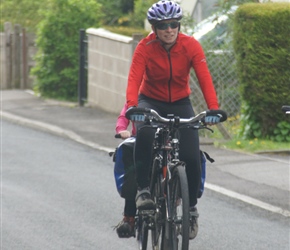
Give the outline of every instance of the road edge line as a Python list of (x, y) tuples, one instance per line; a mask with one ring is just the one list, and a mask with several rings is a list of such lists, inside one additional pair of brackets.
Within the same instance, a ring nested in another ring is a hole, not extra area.
[[(110, 152), (114, 152), (115, 149), (106, 147), (100, 145), (83, 139), (83, 138), (72, 131), (63, 129), (57, 126), (42, 122), (34, 120), (21, 117), (7, 112), (1, 111), (1, 118), (5, 118), (15, 123), (22, 124), (31, 127), (50, 132), (57, 135), (63, 136), (90, 147), (95, 149), (109, 153)], [(286, 217), (290, 217), (290, 211), (281, 208), (261, 201), (251, 197), (241, 194), (235, 192), (216, 185), (205, 182), (205, 188), (206, 188), (229, 197), (236, 199), (255, 206), (274, 213), (282, 215)]]
[(205, 188), (206, 188), (224, 195), (244, 202), (249, 204), (263, 209), (268, 211), (282, 215), (286, 217), (290, 217), (290, 211), (282, 209), (282, 208), (266, 203), (254, 198), (241, 194), (213, 184), (207, 183), (205, 183)]

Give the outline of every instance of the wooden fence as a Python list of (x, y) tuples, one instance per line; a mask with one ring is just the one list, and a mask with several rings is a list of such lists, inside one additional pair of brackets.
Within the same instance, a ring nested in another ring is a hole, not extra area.
[(33, 59), (36, 53), (35, 39), (35, 35), (26, 32), (25, 28), (22, 28), (20, 25), (16, 24), (13, 27), (11, 23), (7, 22), (4, 26), (4, 33), (1, 37), (1, 54), (4, 54), (1, 58), (1, 89), (23, 89), (32, 88), (33, 83), (33, 79), (30, 75), (30, 70), (34, 65), (34, 61)]

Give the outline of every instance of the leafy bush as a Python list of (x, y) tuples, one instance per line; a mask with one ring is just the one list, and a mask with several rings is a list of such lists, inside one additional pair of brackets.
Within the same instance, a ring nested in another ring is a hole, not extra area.
[(234, 34), (234, 47), (236, 54), (238, 75), (241, 86), (241, 91), (243, 106), (241, 118), (242, 118), (242, 133), (245, 138), (270, 138), (276, 140), (286, 140), (290, 135), (290, 128), (283, 128), (284, 137), (277, 137), (277, 130), (283, 120), (287, 119), (280, 110), (282, 105), (290, 105), (290, 50), (290, 38), (289, 34), (290, 20), (290, 3), (267, 3), (263, 4), (246, 4), (241, 6), (237, 11), (235, 15)]
[(132, 27), (138, 27), (143, 28), (144, 26), (144, 21), (147, 17), (147, 12), (149, 8), (154, 3), (158, 1), (152, 0), (146, 0), (148, 1), (140, 0), (135, 0), (134, 5), (134, 11), (131, 16), (130, 19), (131, 20), (130, 25)]
[[(262, 1), (259, 0), (218, 0), (216, 4), (216, 5), (220, 10), (224, 11), (229, 10), (231, 6), (236, 5), (240, 5), (251, 2), (258, 3)], [(263, 0), (263, 2), (268, 2), (271, 0)]]
[(273, 141), (284, 142), (290, 142), (290, 122), (284, 121), (282, 121), (278, 123), (276, 128), (273, 133), (274, 135), (269, 138), (273, 140)]
[(51, 0), (1, 0), (1, 6), (0, 25), (2, 31), (4, 22), (10, 22), (13, 24), (18, 24), (25, 28), (30, 32), (36, 32), (36, 26), (43, 18), (44, 13), (39, 10), (43, 9), (47, 10), (51, 8)]
[(52, 7), (44, 14), (45, 18), (39, 23), (37, 33), (37, 42), (38, 52), (36, 58), (36, 65), (31, 72), (38, 78), (34, 89), (42, 94), (42, 96), (59, 99), (73, 100), (77, 100), (78, 70), (79, 36), (79, 30), (82, 28), (86, 29), (92, 26), (98, 27), (101, 16), (100, 9), (100, 5), (94, 0), (81, 1), (75, 0), (52, 0)]
[(149, 32), (143, 29), (139, 28), (123, 27), (107, 26), (106, 25), (105, 29), (110, 31), (111, 32), (119, 34), (126, 36), (132, 37), (132, 34), (135, 33), (140, 33), (145, 37), (147, 36)]
[(103, 15), (102, 22), (103, 25), (117, 25), (119, 19), (130, 11), (133, 7), (133, 0), (116, 0), (112, 1), (104, 0), (98, 0), (97, 2), (101, 4), (101, 11)]

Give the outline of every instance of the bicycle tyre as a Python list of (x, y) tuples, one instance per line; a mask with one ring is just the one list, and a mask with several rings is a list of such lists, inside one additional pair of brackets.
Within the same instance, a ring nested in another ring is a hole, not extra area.
[(141, 215), (138, 216), (137, 229), (137, 239), (139, 250), (145, 250), (147, 249), (148, 235), (148, 229), (146, 221), (145, 221)]
[(188, 250), (189, 246), (189, 230), (190, 222), (189, 203), (189, 199), (188, 182), (184, 164), (180, 162), (174, 169), (170, 183), (170, 201), (171, 211), (172, 225), (170, 229), (172, 237), (172, 242), (173, 250)]
[(165, 206), (165, 202), (163, 198), (163, 191), (161, 181), (161, 177), (159, 172), (160, 168), (160, 162), (158, 159), (154, 159), (152, 167), (151, 179), (150, 188), (151, 196), (156, 205), (156, 212), (154, 216), (154, 226), (151, 230), (151, 237), (152, 249), (154, 250), (158, 250), (162, 249), (162, 247), (164, 236), (164, 228)]

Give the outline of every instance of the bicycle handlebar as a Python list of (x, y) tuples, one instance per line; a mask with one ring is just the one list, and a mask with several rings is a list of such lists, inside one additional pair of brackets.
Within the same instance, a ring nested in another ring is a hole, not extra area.
[[(227, 120), (227, 115), (225, 111), (221, 110), (207, 110), (209, 111), (204, 111), (200, 113), (193, 117), (187, 118), (180, 118), (176, 117), (173, 119), (178, 119), (180, 124), (181, 122), (182, 124), (189, 123), (193, 123), (201, 121), (203, 121), (206, 116), (217, 116), (220, 118), (220, 122), (223, 122)], [(134, 114), (138, 114), (143, 115), (149, 114), (158, 122), (164, 123), (168, 123), (172, 122), (173, 118), (166, 118), (159, 115), (155, 110), (148, 108), (144, 108), (132, 107), (126, 111), (126, 118), (130, 120), (130, 116)]]
[(282, 111), (286, 113), (286, 114), (290, 114), (290, 106), (287, 105), (283, 105), (285, 106), (282, 106)]
[(120, 139), (121, 139), (121, 134), (115, 134), (115, 138)]

